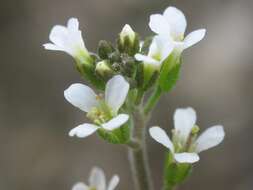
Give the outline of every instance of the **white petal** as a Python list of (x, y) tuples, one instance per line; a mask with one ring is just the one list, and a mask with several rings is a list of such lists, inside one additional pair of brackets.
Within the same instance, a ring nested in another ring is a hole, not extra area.
[(89, 112), (92, 108), (97, 106), (98, 104), (98, 102), (96, 98), (96, 95), (93, 90), (89, 87), (85, 85), (78, 83), (74, 83), (76, 84), (72, 84), (69, 88), (64, 91), (64, 96), (66, 100), (76, 107), (82, 110), (82, 111)]
[(178, 9), (174, 7), (168, 7), (164, 12), (164, 14), (163, 14), (166, 19), (167, 22), (169, 23), (171, 35), (176, 38), (178, 38), (183, 37), (186, 29), (187, 24), (186, 19), (183, 13)]
[(63, 48), (67, 45), (65, 45), (67, 37), (68, 37), (68, 31), (66, 27), (59, 25), (57, 25), (53, 27), (50, 33), (49, 38), (54, 44), (62, 48)]
[(137, 61), (141, 61), (145, 63), (159, 66), (161, 63), (158, 61), (148, 56), (140, 54), (137, 54), (136, 53), (135, 58)]
[(174, 152), (174, 147), (171, 140), (170, 139), (164, 130), (159, 127), (153, 127), (149, 129), (149, 133), (151, 137), (159, 143), (163, 145), (169, 149), (173, 154)]
[(194, 31), (187, 35), (185, 39), (184, 40), (184, 49), (188, 48), (192, 46), (197, 43), (203, 39), (206, 33), (206, 29), (201, 29)]
[(174, 158), (177, 162), (182, 163), (194, 163), (198, 161), (199, 161), (199, 157), (198, 154), (194, 153), (176, 153), (175, 155), (174, 153)]
[(149, 26), (152, 31), (158, 34), (168, 36), (170, 35), (170, 28), (169, 24), (163, 15), (158, 14), (154, 14), (150, 16)]
[(47, 44), (43, 44), (44, 48), (48, 50), (53, 50), (60, 51), (64, 51), (64, 49), (59, 47), (60, 46), (57, 46), (51, 43), (45, 43)]
[(79, 22), (77, 18), (70, 18), (68, 21), (67, 26), (69, 30), (74, 31), (78, 31), (79, 29)]
[(115, 117), (107, 122), (101, 125), (104, 129), (112, 131), (113, 130), (120, 127), (128, 121), (129, 117), (129, 115), (125, 114), (119, 114), (119, 115)]
[(91, 188), (96, 188), (96, 190), (106, 190), (106, 182), (105, 175), (102, 169), (97, 167), (94, 167), (91, 172), (89, 179), (89, 184)]
[(153, 54), (161, 54), (161, 60), (160, 60), (161, 62), (165, 60), (170, 54), (173, 50), (174, 49), (174, 45), (172, 41), (167, 37), (165, 37), (161, 35), (156, 35), (158, 36), (155, 36), (152, 43), (150, 47), (150, 52), (148, 53)]
[(196, 122), (196, 113), (194, 109), (192, 108), (187, 108), (183, 109), (177, 109), (174, 114), (174, 125), (177, 133), (181, 139), (181, 141), (182, 139), (185, 143), (190, 133)]
[(69, 132), (69, 136), (74, 137), (72, 136), (76, 136), (80, 138), (84, 138), (92, 134), (97, 131), (97, 130), (99, 127), (95, 125), (86, 123), (82, 124), (74, 128)]
[(107, 104), (112, 108), (115, 113), (117, 113), (119, 109), (124, 103), (128, 93), (129, 88), (129, 84), (121, 75), (117, 75), (115, 76), (107, 82), (105, 92), (105, 100)]
[(120, 179), (118, 175), (114, 175), (110, 181), (109, 182), (107, 190), (114, 190), (118, 184)]
[(81, 182), (77, 183), (72, 187), (72, 190), (89, 190), (89, 187), (85, 184)]
[(225, 134), (224, 130), (222, 126), (214, 126), (209, 128), (201, 134), (198, 138), (196, 142), (196, 150), (198, 153), (202, 151), (206, 150), (215, 146), (216, 146), (222, 142), (225, 136)]

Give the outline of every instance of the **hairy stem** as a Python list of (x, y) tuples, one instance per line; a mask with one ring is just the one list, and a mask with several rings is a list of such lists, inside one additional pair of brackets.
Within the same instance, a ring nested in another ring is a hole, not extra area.
[(139, 143), (140, 146), (137, 149), (129, 148), (129, 159), (133, 176), (135, 187), (136, 190), (153, 190), (152, 183), (150, 175), (150, 170), (148, 162), (147, 149), (146, 151), (145, 132), (146, 134), (145, 126), (145, 122), (144, 115), (139, 109), (135, 112), (134, 117), (134, 125), (132, 133), (132, 137), (136, 139)]
[(158, 86), (160, 85), (157, 85), (155, 90), (151, 96), (148, 100), (144, 108), (144, 114), (147, 115), (149, 114), (151, 110), (152, 110), (159, 100), (162, 94), (162, 91), (160, 87)]

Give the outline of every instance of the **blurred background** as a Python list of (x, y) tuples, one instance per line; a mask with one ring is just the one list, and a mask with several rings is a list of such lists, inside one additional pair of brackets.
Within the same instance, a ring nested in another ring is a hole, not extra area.
[[(178, 107), (192, 106), (198, 111), (198, 123), (202, 129), (218, 123), (225, 125), (226, 135), (225, 141), (221, 146), (201, 154), (201, 161), (195, 165), (195, 170), (191, 178), (179, 189), (212, 190), (251, 190), (253, 186), (253, 153), (252, 148), (253, 128), (252, 124), (253, 90), (252, 86), (253, 74), (253, 56), (252, 51), (253, 33), (253, 0), (184, 0), (171, 1), (167, 0), (69, 0), (2, 0), (0, 7), (0, 58), (0, 189), (7, 190), (70, 190), (72, 185), (78, 181), (86, 181), (90, 170), (93, 165), (97, 165), (105, 169), (108, 179), (116, 172), (121, 176), (121, 181), (118, 189), (125, 190), (133, 189), (126, 151), (125, 147), (107, 144), (94, 135), (86, 139), (69, 138), (67, 134), (70, 129), (86, 120), (83, 113), (65, 101), (62, 92), (73, 82), (83, 82), (73, 67), (73, 61), (71, 57), (63, 53), (45, 51), (42, 47), (43, 43), (48, 42), (48, 35), (53, 25), (58, 24), (65, 25), (68, 18), (73, 16), (79, 18), (80, 24), (87, 47), (92, 51), (96, 51), (96, 45), (100, 39), (113, 40), (121, 30), (124, 24), (129, 23), (141, 36), (151, 34), (148, 25), (149, 14), (162, 12), (169, 5), (177, 6), (186, 14), (188, 21), (188, 32), (203, 27), (207, 28), (207, 37), (200, 43), (184, 52), (184, 64), (180, 80), (172, 92), (162, 98), (153, 115), (150, 125), (158, 124), (169, 131), (172, 126), (172, 117), (174, 110)], [(164, 148), (148, 138), (150, 159), (156, 189), (160, 188), (162, 182), (161, 178)]]

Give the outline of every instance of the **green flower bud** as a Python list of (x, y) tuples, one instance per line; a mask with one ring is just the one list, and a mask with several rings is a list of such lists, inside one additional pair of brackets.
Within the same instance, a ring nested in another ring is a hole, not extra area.
[(103, 78), (108, 79), (112, 77), (114, 73), (114, 72), (109, 65), (108, 61), (104, 60), (99, 62), (98, 62), (96, 66), (96, 69), (95, 70), (97, 74)]
[(112, 45), (112, 44), (104, 40), (102, 40), (99, 42), (98, 49), (98, 54), (101, 59), (108, 59), (111, 53), (112, 54), (115, 50)]
[(123, 28), (120, 34), (119, 35), (118, 44), (118, 48), (121, 53), (126, 53), (132, 56), (136, 54), (139, 50), (140, 49), (139, 42), (139, 38), (137, 34), (132, 29), (127, 23)]

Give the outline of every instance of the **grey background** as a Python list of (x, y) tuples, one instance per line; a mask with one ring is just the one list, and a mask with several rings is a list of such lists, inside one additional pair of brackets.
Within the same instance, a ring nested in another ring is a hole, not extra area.
[[(251, 0), (190, 0), (186, 1), (150, 0), (51, 0), (12, 0), (6, 1), (2, 0), (0, 6), (0, 124), (0, 189), (25, 190), (68, 190), (77, 181), (87, 181), (88, 173), (93, 165), (97, 165), (105, 169), (108, 178), (114, 173), (121, 175), (120, 190), (133, 189), (125, 147), (110, 145), (99, 139), (96, 135), (82, 140), (69, 138), (67, 134), (70, 129), (86, 120), (83, 113), (65, 101), (63, 95), (63, 90), (73, 82), (83, 82), (73, 67), (73, 60), (65, 54), (43, 50), (42, 44), (48, 41), (48, 35), (52, 26), (56, 24), (65, 24), (69, 17), (78, 17), (86, 44), (89, 50), (95, 51), (97, 43), (100, 39), (113, 40), (125, 23), (129, 23), (140, 35), (147, 35), (152, 34), (148, 27), (148, 16), (153, 13), (162, 12), (168, 5), (174, 5), (184, 11), (188, 20), (188, 32), (203, 27), (207, 28), (207, 37), (196, 46), (184, 52), (184, 64), (180, 80), (173, 92), (163, 97), (155, 111), (149, 126), (157, 124), (168, 130), (172, 127), (172, 117), (174, 110), (178, 107), (192, 106), (198, 111), (198, 124), (203, 128), (219, 123), (225, 125), (226, 135), (226, 140), (221, 146), (201, 154), (201, 161), (195, 165), (195, 170), (191, 178), (179, 189), (232, 190), (251, 190), (253, 185), (253, 164), (252, 139), (253, 135), (252, 120), (252, 103), (253, 91), (252, 87), (253, 73), (252, 35), (253, 27), (253, 4)], [(150, 158), (156, 189), (161, 186), (161, 178), (164, 148), (148, 138)]]

